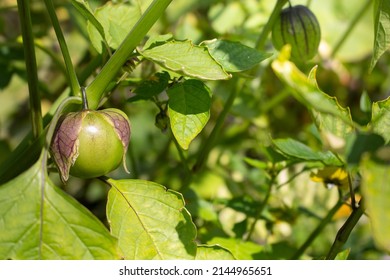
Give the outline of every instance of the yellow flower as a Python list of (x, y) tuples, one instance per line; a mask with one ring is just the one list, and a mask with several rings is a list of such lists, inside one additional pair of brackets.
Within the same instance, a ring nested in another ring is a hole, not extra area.
[(348, 174), (345, 170), (345, 169), (338, 167), (326, 167), (320, 170), (319, 170), (315, 173), (311, 173), (310, 178), (315, 182), (322, 182), (328, 189), (332, 188), (336, 186), (337, 187), (343, 188), (344, 187), (348, 187), (349, 182), (348, 181)]

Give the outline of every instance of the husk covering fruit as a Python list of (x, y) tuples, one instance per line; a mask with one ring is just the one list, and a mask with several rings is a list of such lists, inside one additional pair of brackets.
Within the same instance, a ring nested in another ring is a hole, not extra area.
[(280, 50), (284, 45), (289, 44), (291, 47), (291, 58), (301, 62), (306, 61), (312, 58), (316, 55), (321, 38), (320, 25), (315, 15), (306, 6), (300, 5), (295, 6), (290, 6), (282, 10), (273, 27), (272, 32), (272, 41), (276, 49)]

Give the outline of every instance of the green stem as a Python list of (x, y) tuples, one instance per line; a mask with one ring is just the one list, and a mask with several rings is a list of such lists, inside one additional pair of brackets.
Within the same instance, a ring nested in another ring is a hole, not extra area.
[(117, 73), (137, 46), (157, 20), (161, 16), (172, 0), (154, 0), (129, 33), (125, 39), (108, 61), (97, 76), (87, 88), (87, 92), (90, 108), (95, 110), (99, 105), (100, 101), (104, 94), (105, 90), (109, 84), (115, 77)]
[(73, 95), (79, 95), (80, 91), (80, 87), (75, 70), (73, 66), (72, 62), (67, 45), (58, 20), (52, 0), (44, 0), (47, 9), (54, 29), (57, 37), (60, 48), (62, 53), (66, 68), (68, 81)]
[(342, 251), (342, 248), (345, 244), (348, 239), (350, 234), (363, 214), (364, 214), (364, 209), (362, 204), (362, 200), (361, 200), (358, 207), (354, 209), (349, 217), (342, 227), (339, 230), (337, 234), (334, 242), (327, 256), (326, 255), (326, 260), (334, 260), (338, 253)]
[(267, 205), (272, 192), (273, 187), (277, 176), (277, 174), (274, 174), (271, 179), (270, 181), (266, 195), (259, 208), (256, 215), (255, 219), (252, 224), (245, 239), (246, 240), (250, 240), (251, 237), (255, 230), (255, 227), (257, 222), (260, 218), (266, 206)]
[[(27, 135), (10, 155), (0, 165), (0, 184), (3, 184), (16, 176), (25, 170), (38, 160), (41, 153), (41, 149), (44, 142), (45, 132), (44, 130), (38, 139), (34, 139), (31, 132)], [(70, 89), (66, 88), (64, 92), (58, 97), (52, 105), (48, 113), (44, 116), (43, 121), (44, 127), (48, 125), (59, 106), (61, 106), (62, 102), (71, 95)], [(79, 76), (82, 83), (101, 65), (101, 61), (100, 56), (96, 56), (88, 63), (84, 70), (80, 72)]]
[(296, 260), (300, 258), (301, 256), (306, 250), (313, 242), (322, 232), (326, 225), (330, 223), (333, 217), (343, 204), (344, 204), (342, 200), (339, 200), (330, 210), (328, 213), (321, 221), (318, 225), (301, 246), (295, 253), (291, 258), (292, 260)]
[(331, 57), (334, 58), (336, 54), (344, 43), (359, 21), (364, 14), (366, 12), (373, 1), (369, 0), (366, 1), (366, 2), (361, 8), (356, 15), (352, 20), (349, 25), (347, 29), (340, 39), (336, 44), (331, 54)]
[(262, 32), (259, 37), (256, 44), (255, 48), (259, 50), (263, 49), (268, 38), (268, 36), (271, 31), (274, 24), (274, 23), (278, 17), (283, 7), (287, 2), (289, 0), (277, 0), (277, 1), (273, 10), (266, 24), (263, 28)]
[(29, 96), (30, 110), (32, 125), (32, 130), (34, 139), (38, 139), (42, 133), (43, 129), (43, 123), (41, 109), (41, 101), (40, 96), (38, 90), (38, 80), (36, 60), (34, 45), (34, 38), (32, 30), (32, 26), (30, 10), (30, 0), (17, 0), (20, 21), (23, 41), (24, 52), (27, 75), (28, 84), (29, 90)]

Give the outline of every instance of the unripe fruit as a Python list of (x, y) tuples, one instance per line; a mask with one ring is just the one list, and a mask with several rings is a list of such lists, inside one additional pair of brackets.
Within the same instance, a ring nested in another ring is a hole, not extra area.
[(102, 176), (117, 168), (124, 159), (127, 150), (130, 137), (130, 123), (126, 115), (122, 111), (115, 109), (107, 109), (99, 111), (84, 110), (67, 114), (62, 119), (57, 125), (51, 145), (51, 152), (54, 160), (60, 172), (61, 178), (63, 182), (67, 181), (70, 174), (82, 178), (92, 178)]
[(296, 60), (302, 62), (311, 59), (317, 53), (319, 44), (321, 39), (321, 34), (319, 22), (313, 13), (306, 7), (302, 5), (298, 5), (296, 6), (291, 6), (282, 10), (273, 27), (272, 32), (272, 41), (276, 49), (280, 50), (284, 45), (289, 44), (291, 45), (291, 57)]

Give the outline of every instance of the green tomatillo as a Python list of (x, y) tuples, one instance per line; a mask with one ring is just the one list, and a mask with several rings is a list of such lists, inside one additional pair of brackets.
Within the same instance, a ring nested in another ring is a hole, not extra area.
[(290, 6), (282, 10), (279, 16), (273, 26), (272, 33), (272, 41), (275, 48), (279, 50), (286, 44), (291, 44), (291, 56), (295, 61), (304, 62), (314, 57), (317, 53), (321, 38), (321, 32), (319, 23), (316, 17), (310, 9), (302, 5), (297, 5), (295, 6)]
[[(61, 178), (64, 183), (68, 180), (70, 174), (77, 177), (84, 178), (91, 178), (103, 176), (117, 168), (123, 160), (125, 168), (125, 158), (131, 134), (130, 123), (126, 114), (119, 110), (113, 108), (95, 111), (87, 109), (87, 104), (82, 111), (69, 113), (62, 117), (58, 123), (51, 142), (51, 154), (60, 172)], [(86, 104), (86, 99), (83, 103)]]

